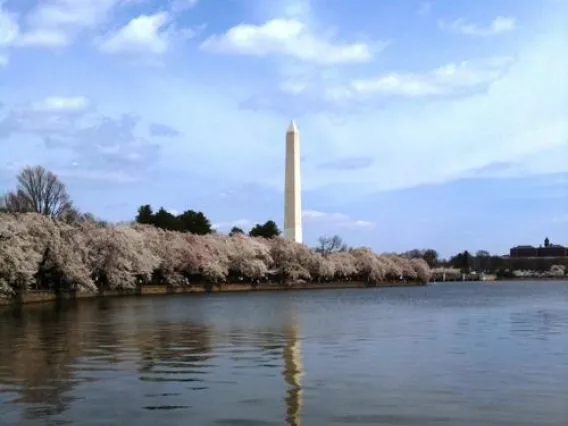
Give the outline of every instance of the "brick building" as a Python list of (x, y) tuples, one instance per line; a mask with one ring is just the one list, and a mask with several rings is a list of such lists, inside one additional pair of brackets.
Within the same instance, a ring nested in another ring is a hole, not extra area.
[(568, 248), (562, 245), (554, 244), (550, 244), (550, 243), (547, 237), (544, 242), (544, 246), (535, 247), (530, 245), (521, 245), (514, 247), (510, 249), (510, 257), (515, 258), (540, 257), (568, 257)]

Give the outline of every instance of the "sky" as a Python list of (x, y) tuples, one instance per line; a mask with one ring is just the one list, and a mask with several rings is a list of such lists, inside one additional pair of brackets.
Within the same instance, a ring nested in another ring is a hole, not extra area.
[(568, 0), (500, 0), (481, 2), (466, 0), (359, 0), (351, 2), (340, 0), (0, 0), (0, 193), (14, 188), (16, 173), (26, 165), (42, 165), (60, 176), (78, 207), (108, 221), (132, 220), (139, 205), (148, 204), (175, 212), (191, 209), (204, 211), (220, 232), (235, 226), (246, 228), (273, 218), (282, 228), (285, 133), (291, 119), (296, 121), (301, 136), (304, 240), (310, 246), (321, 236), (338, 234), (351, 246), (367, 246), (384, 253), (432, 247), (445, 256), (467, 249), (503, 254), (514, 244), (539, 244), (548, 236), (553, 243), (568, 243), (568, 48)]

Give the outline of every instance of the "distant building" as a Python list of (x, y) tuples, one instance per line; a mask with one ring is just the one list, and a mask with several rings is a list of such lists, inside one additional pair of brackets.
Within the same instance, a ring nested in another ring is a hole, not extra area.
[(540, 247), (538, 250), (538, 257), (568, 257), (568, 247), (563, 246), (561, 245), (551, 244), (546, 247)]
[(510, 257), (513, 258), (541, 257), (568, 257), (568, 248), (562, 245), (554, 244), (550, 244), (549, 240), (547, 237), (544, 242), (544, 246), (536, 247), (529, 245), (521, 245), (514, 247), (510, 249)]
[(538, 257), (538, 248), (534, 247), (530, 245), (520, 245), (510, 249), (510, 257)]

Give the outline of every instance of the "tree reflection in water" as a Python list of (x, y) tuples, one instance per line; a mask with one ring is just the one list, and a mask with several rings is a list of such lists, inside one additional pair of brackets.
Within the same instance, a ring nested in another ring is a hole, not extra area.
[[(113, 340), (111, 327), (104, 327), (104, 312), (100, 310), (99, 300), (92, 303), (79, 303), (70, 301), (56, 303), (17, 307), (1, 311), (0, 320), (0, 386), (6, 394), (15, 392), (18, 396), (6, 402), (22, 404), (24, 416), (29, 419), (38, 419), (63, 413), (77, 397), (70, 396), (76, 384), (93, 379), (78, 374), (80, 360), (94, 346), (103, 346), (94, 343)], [(106, 358), (105, 363), (113, 363), (112, 358)], [(106, 351), (112, 353), (113, 344)]]
[(210, 330), (204, 324), (188, 323), (159, 323), (154, 328), (138, 333), (136, 337), (141, 358), (139, 371), (141, 381), (170, 382), (199, 382), (203, 381), (200, 375), (205, 374), (210, 366), (207, 362), (215, 357), (211, 341)]
[[(285, 392), (285, 418), (288, 425), (301, 425), (302, 389), (301, 379), (303, 374), (298, 327), (288, 308), (280, 306), (273, 320), (264, 323), (241, 321), (215, 328), (208, 325), (207, 316), (195, 311), (181, 320), (179, 316), (152, 311), (153, 304), (149, 301), (139, 302), (135, 299), (95, 299), (3, 309), (0, 315), (0, 404), (15, 404), (13, 423), (23, 420), (64, 421), (93, 406), (88, 400), (78, 406), (72, 402), (96, 394), (100, 403), (111, 403), (107, 396), (97, 393), (109, 386), (131, 377), (145, 383), (139, 396), (147, 400), (133, 400), (132, 409), (183, 408), (203, 408), (208, 394), (198, 396), (195, 391), (223, 392), (226, 386), (255, 386), (255, 381), (262, 382), (267, 375), (278, 374)], [(226, 367), (239, 372), (228, 377), (210, 376)]]

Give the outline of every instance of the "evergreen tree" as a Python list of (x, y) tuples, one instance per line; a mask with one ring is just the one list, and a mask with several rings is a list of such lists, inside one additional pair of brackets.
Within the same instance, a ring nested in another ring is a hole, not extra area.
[(155, 214), (153, 218), (153, 225), (159, 228), (169, 230), (180, 230), (179, 222), (175, 216), (166, 210), (162, 206)]
[(199, 235), (203, 235), (208, 234), (212, 232), (212, 228), (211, 224), (209, 220), (202, 212), (198, 212), (191, 210), (187, 210), (176, 218), (179, 223), (179, 227), (181, 231), (188, 232)]
[(229, 235), (232, 236), (238, 234), (244, 234), (244, 230), (238, 227), (235, 226), (230, 230)]
[(253, 227), (249, 233), (250, 237), (255, 237), (274, 238), (280, 235), (281, 233), (277, 226), (275, 222), (271, 220), (269, 220), (263, 224), (257, 224)]
[(153, 224), (154, 218), (153, 210), (152, 209), (150, 205), (143, 205), (138, 208), (138, 213), (135, 219), (136, 222), (142, 224)]

